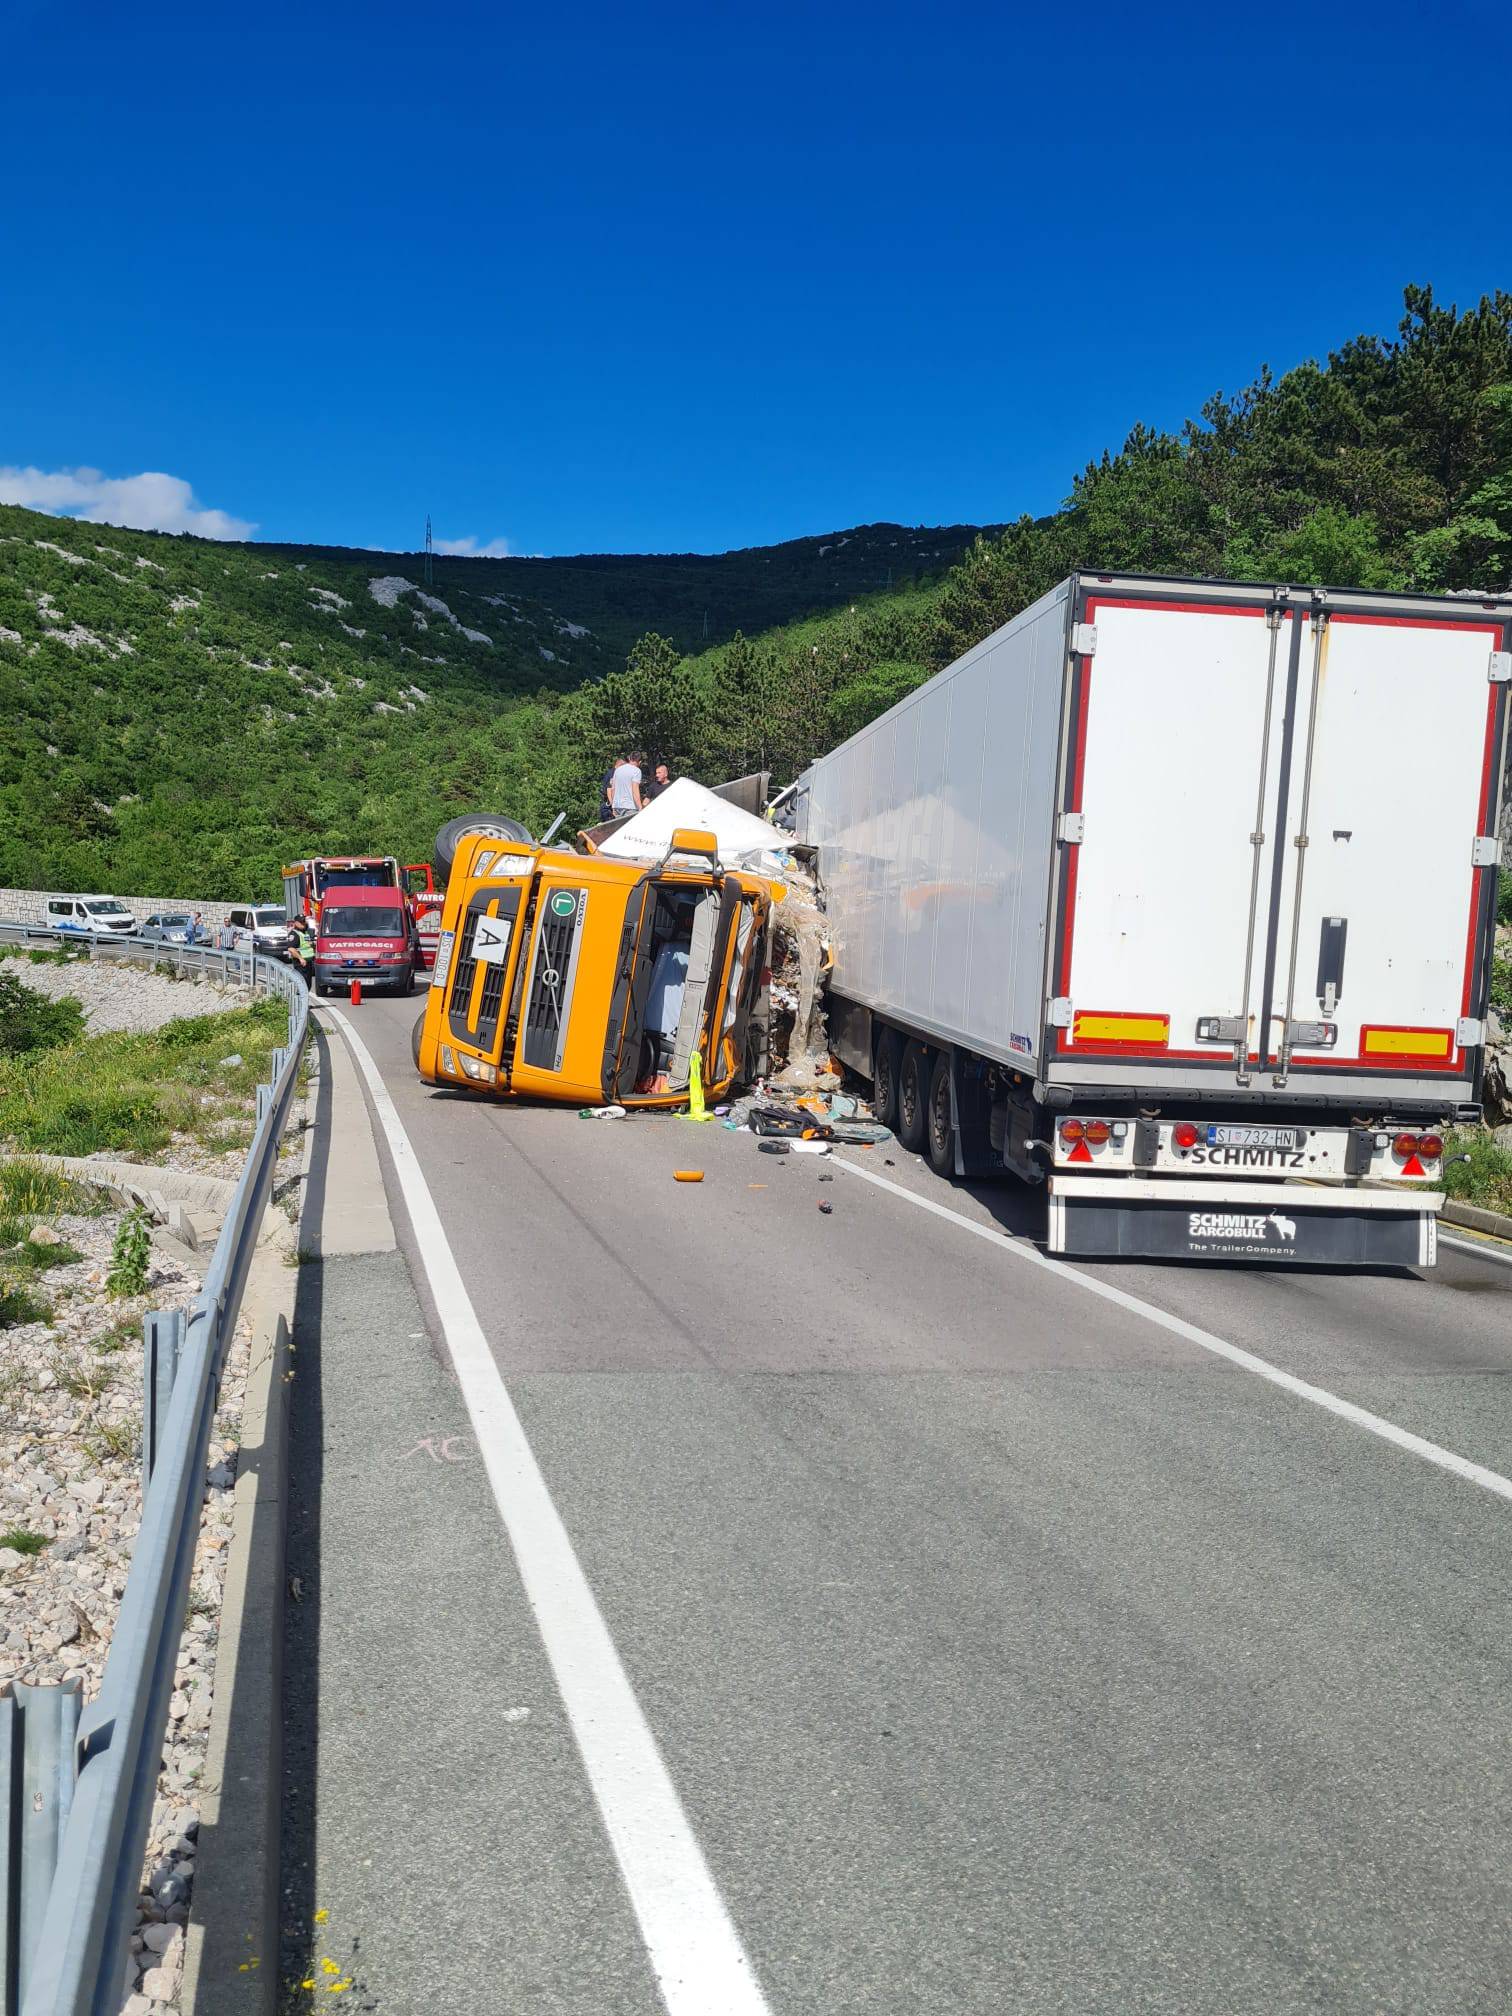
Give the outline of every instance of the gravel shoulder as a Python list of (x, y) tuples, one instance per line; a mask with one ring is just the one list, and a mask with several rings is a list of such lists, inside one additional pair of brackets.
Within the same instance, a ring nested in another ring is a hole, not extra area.
[(249, 997), (246, 988), (228, 987), (199, 979), (171, 977), (143, 967), (106, 964), (82, 956), (63, 965), (22, 956), (15, 958), (12, 969), (25, 986), (54, 1000), (68, 996), (81, 1002), (88, 1032), (93, 1035), (115, 1032), (148, 1033), (176, 1019), (230, 1011), (246, 1006)]
[[(6, 1208), (0, 1267), (0, 1686), (78, 1682), (86, 1704), (99, 1690), (142, 1513), (143, 1318), (149, 1310), (189, 1309), (200, 1291), (200, 1273), (178, 1250), (153, 1241), (144, 1293), (118, 1298), (108, 1287), (113, 1244), (127, 1214), (102, 1193), (81, 1182), (52, 1209)], [(250, 1344), (250, 1325), (244, 1316), (226, 1357), (207, 1460), (202, 1516), (129, 1962), (122, 1983), (123, 2016), (166, 2016), (178, 2006), (199, 1824), (198, 1792), (205, 1762)], [(55, 998), (70, 993), (86, 1005), (89, 1034), (149, 1033), (172, 1021), (246, 1007), (246, 992), (80, 961), (66, 966), (21, 962), (23, 983)], [(236, 1176), (242, 1167), (255, 1103), (240, 1092), (240, 1056), (202, 1094), (231, 1130), (226, 1142), (180, 1131), (144, 1167)], [(275, 1196), (296, 1192), (306, 1113), (301, 1099), (292, 1113), (275, 1182)]]

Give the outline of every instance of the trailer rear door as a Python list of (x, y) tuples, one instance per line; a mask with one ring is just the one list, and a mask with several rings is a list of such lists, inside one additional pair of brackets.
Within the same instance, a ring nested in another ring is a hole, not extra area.
[(1109, 1082), (1186, 1083), (1206, 1089), (1349, 1091), (1366, 1076), (1390, 1094), (1436, 1096), (1477, 1076), (1477, 1031), (1494, 901), (1494, 833), (1506, 686), (1493, 679), (1493, 652), (1507, 648), (1505, 613), (1445, 604), (1194, 589), (1083, 593), (1073, 669), (1053, 996), (1053, 1076)]

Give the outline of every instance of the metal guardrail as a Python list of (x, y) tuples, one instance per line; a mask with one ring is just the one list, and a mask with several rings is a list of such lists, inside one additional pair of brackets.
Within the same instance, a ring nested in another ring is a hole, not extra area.
[(196, 1543), (220, 1369), (237, 1320), (294, 1090), (309, 1017), (309, 991), (296, 971), (254, 953), (150, 943), (0, 924), (0, 943), (87, 944), (92, 956), (160, 963), (280, 993), (289, 1003), (289, 1042), (273, 1054), (271, 1082), (258, 1087), (255, 1134), (201, 1292), (185, 1323), (167, 1408), (156, 1430), (143, 1512), (99, 1695), (79, 1711), (77, 1689), (32, 1687), (0, 1702), (0, 2001), (6, 2016), (118, 2016)]

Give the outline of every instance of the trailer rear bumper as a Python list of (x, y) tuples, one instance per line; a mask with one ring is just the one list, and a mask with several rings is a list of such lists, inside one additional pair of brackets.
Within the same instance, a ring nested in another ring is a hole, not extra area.
[(1430, 1267), (1436, 1263), (1436, 1220), (1444, 1202), (1442, 1192), (1381, 1191), (1273, 1184), (1051, 1176), (1048, 1186), (1048, 1250), (1069, 1256), (1220, 1260), (1227, 1264)]

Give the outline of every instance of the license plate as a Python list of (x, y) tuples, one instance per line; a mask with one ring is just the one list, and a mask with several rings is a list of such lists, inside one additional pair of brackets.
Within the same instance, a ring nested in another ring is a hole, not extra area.
[(1209, 1125), (1205, 1131), (1208, 1146), (1228, 1146), (1290, 1150), (1300, 1150), (1305, 1144), (1305, 1134), (1299, 1129), (1222, 1123)]
[(430, 984), (433, 988), (445, 989), (452, 957), (455, 935), (454, 931), (442, 931), (438, 939)]

